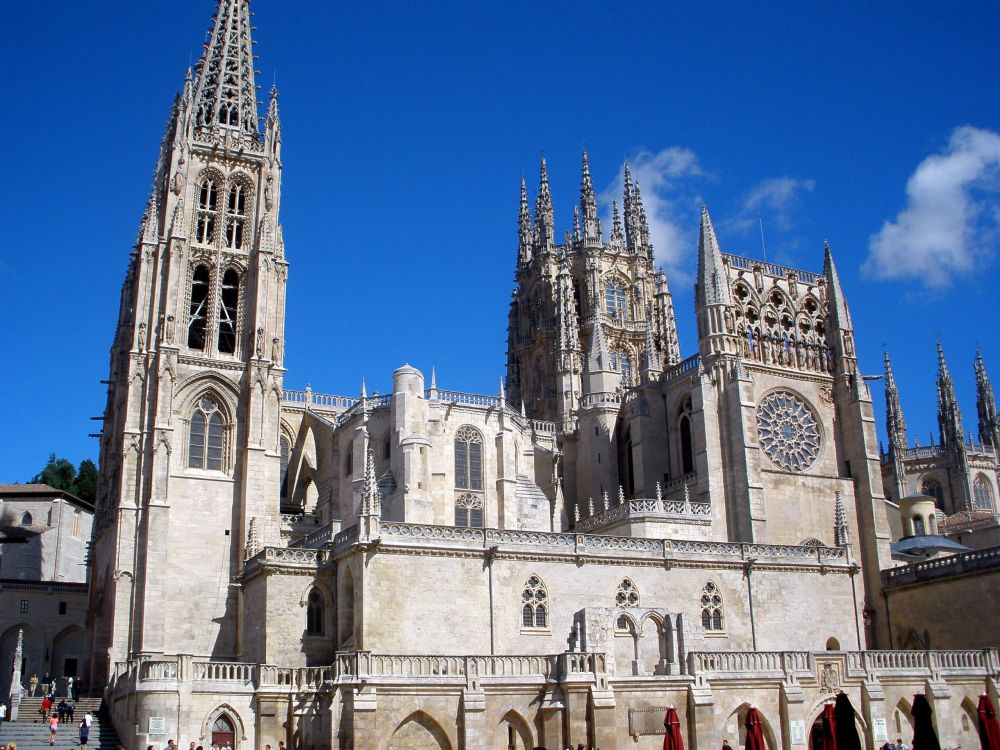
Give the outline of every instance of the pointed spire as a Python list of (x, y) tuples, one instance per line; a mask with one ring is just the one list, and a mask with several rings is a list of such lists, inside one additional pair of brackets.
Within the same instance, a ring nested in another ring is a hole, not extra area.
[(538, 247), (543, 250), (551, 247), (554, 243), (554, 214), (547, 172), (546, 160), (542, 157), (540, 168), (540, 180), (539, 193), (536, 200), (535, 213), (536, 235)]
[(142, 230), (140, 236), (140, 242), (150, 244), (156, 244), (159, 236), (158, 225), (159, 221), (158, 212), (158, 206), (154, 190), (149, 197), (146, 210), (142, 222)]
[(661, 369), (660, 357), (655, 344), (655, 339), (653, 333), (653, 322), (651, 318), (648, 318), (646, 328), (642, 353), (641, 366), (642, 370), (648, 372), (659, 372)]
[(519, 264), (523, 266), (531, 261), (532, 255), (532, 240), (534, 231), (534, 227), (531, 216), (527, 196), (526, 182), (522, 178), (520, 189), (520, 204), (518, 224), (519, 248), (518, 258)]
[(623, 204), (625, 243), (627, 248), (634, 250), (638, 242), (639, 234), (636, 215), (634, 190), (630, 170), (630, 166), (627, 160), (624, 166), (624, 181)]
[(645, 249), (651, 252), (650, 232), (646, 214), (642, 200), (638, 180), (634, 185), (634, 198), (635, 210), (637, 218), (638, 238), (638, 245), (636, 249)]
[(505, 403), (506, 399), (506, 394), (504, 382), (502, 376), (499, 380), (498, 397), (501, 405)]
[(998, 412), (994, 392), (987, 374), (981, 351), (977, 348), (975, 363), (975, 370), (977, 393), (977, 409), (979, 421), (979, 434), (982, 444), (1000, 447), (997, 443), (1000, 442), (1000, 416)]
[(583, 219), (583, 236), (586, 241), (600, 243), (601, 237), (601, 230), (596, 201), (596, 196), (591, 179), (588, 153), (584, 150), (582, 157), (581, 202), (581, 207)]
[(731, 301), (728, 282), (722, 260), (722, 255), (713, 224), (706, 205), (702, 204), (699, 244), (698, 273), (696, 287), (696, 303), (698, 307), (706, 307), (712, 305), (728, 305)]
[(367, 397), (366, 388), (366, 383), (364, 378), (362, 378), (360, 388), (360, 398), (363, 402)]
[(621, 221), (617, 201), (613, 201), (612, 222), (612, 229), (611, 242), (615, 244), (622, 244), (624, 239), (623, 237)]
[(196, 69), (195, 95), (196, 119), (198, 127), (233, 129), (254, 136), (258, 134), (257, 110), (254, 63), (251, 35), (249, 0), (218, 0), (212, 32)]
[(433, 391), (437, 389), (436, 378), (436, 369), (434, 365), (432, 365), (430, 384), (430, 387)]
[(846, 512), (842, 500), (840, 491), (835, 491), (835, 523), (834, 534), (835, 546), (842, 547), (849, 544), (849, 528), (847, 522)]
[(280, 131), (280, 120), (278, 102), (279, 93), (276, 86), (272, 86), (269, 93), (266, 121), (266, 127), (267, 131)]
[(938, 365), (937, 388), (938, 392), (938, 418), (940, 437), (940, 444), (946, 447), (957, 447), (963, 444), (964, 431), (961, 414), (951, 375), (947, 365), (942, 345), (939, 339), (937, 343)]
[(377, 484), (374, 451), (373, 447), (368, 447), (366, 454), (364, 478), (362, 486), (361, 511), (363, 515), (381, 516), (381, 494)]
[(841, 330), (853, 330), (852, 324), (845, 297), (835, 264), (829, 242), (824, 242), (824, 267), (823, 272), (826, 279), (829, 312), (834, 325)]
[(886, 419), (886, 429), (889, 440), (891, 454), (896, 454), (907, 447), (907, 427), (902, 411), (898, 388), (895, 381), (888, 350), (884, 348)]
[[(593, 315), (593, 327), (591, 339), (590, 348), (588, 355), (588, 372), (606, 372), (611, 371), (609, 353), (603, 331), (602, 317), (600, 313)], [(595, 304), (595, 310), (599, 310), (599, 304)]]

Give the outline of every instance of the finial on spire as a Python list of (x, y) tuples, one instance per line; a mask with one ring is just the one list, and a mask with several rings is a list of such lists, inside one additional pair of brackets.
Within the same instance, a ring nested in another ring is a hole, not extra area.
[(544, 156), (541, 160), (539, 193), (536, 199), (535, 214), (535, 224), (537, 243), (540, 249), (544, 250), (550, 248), (554, 243), (554, 214), (548, 178), (546, 161)]
[(529, 208), (525, 181), (522, 177), (520, 188), (520, 202), (518, 224), (519, 250), (518, 257), (519, 265), (524, 265), (530, 262), (532, 257), (532, 243), (534, 227)]
[(591, 178), (589, 164), (589, 157), (585, 149), (582, 156), (581, 199), (581, 206), (583, 218), (583, 236), (585, 240), (600, 243), (601, 231), (596, 202), (596, 197)]

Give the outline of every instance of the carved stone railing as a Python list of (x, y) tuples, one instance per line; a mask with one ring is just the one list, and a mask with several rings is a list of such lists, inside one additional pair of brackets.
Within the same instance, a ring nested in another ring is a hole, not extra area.
[(592, 516), (583, 518), (576, 523), (576, 529), (583, 532), (592, 531), (623, 520), (659, 520), (677, 523), (681, 522), (710, 523), (711, 507), (709, 503), (693, 503), (675, 499), (635, 498), (599, 511)]
[(539, 420), (528, 420), (533, 431), (537, 433), (548, 434), (554, 434), (557, 430), (558, 425), (554, 422)]
[(888, 588), (976, 572), (1000, 569), (1000, 546), (986, 549), (971, 551), (917, 563), (891, 568), (881, 572), (883, 586)]
[(159, 680), (176, 680), (178, 677), (178, 662), (175, 660), (148, 660), (144, 659), (139, 661), (138, 678), (139, 681)]
[(308, 388), (303, 390), (282, 389), (282, 404), (299, 404), (305, 407), (315, 407), (325, 410), (345, 410), (351, 408), (358, 401), (357, 397), (349, 397), (330, 394), (317, 393)]
[(247, 684), (255, 682), (255, 673), (256, 665), (248, 663), (200, 661), (192, 661), (193, 679), (214, 682), (238, 682)]
[(801, 283), (816, 286), (823, 280), (822, 274), (815, 273), (784, 266), (778, 264), (752, 259), (730, 254), (722, 253), (723, 261), (728, 263), (733, 268), (752, 271), (756, 267), (760, 267), (763, 273), (769, 276), (783, 278), (791, 274)]
[(813, 671), (811, 655), (809, 652), (782, 652), (778, 651), (736, 652), (689, 652), (688, 657), (688, 673), (692, 676), (719, 676), (752, 674), (760, 676), (775, 676), (810, 673)]
[(615, 406), (621, 404), (623, 395), (619, 390), (614, 392), (598, 392), (585, 394), (580, 401), (580, 407), (584, 409), (593, 408), (600, 406)]
[(250, 575), (263, 567), (314, 568), (326, 561), (326, 552), (322, 550), (299, 547), (277, 547), (269, 546), (262, 549), (244, 563), (244, 575)]
[(938, 445), (932, 445), (928, 446), (918, 446), (906, 449), (902, 451), (902, 459), (929, 458), (945, 454), (947, 450), (943, 447)]
[(311, 532), (302, 538), (288, 545), (292, 548), (301, 548), (318, 549), (322, 547), (332, 539), (336, 529), (339, 529), (339, 521), (332, 521)]
[(697, 370), (701, 360), (700, 354), (696, 354), (674, 365), (668, 366), (663, 373), (663, 380), (667, 382), (681, 375)]
[(474, 406), (495, 408), (499, 406), (500, 402), (498, 396), (492, 396), (439, 389), (434, 389), (432, 394), (431, 388), (425, 392), (427, 399), (436, 398), (436, 400), (449, 403), (462, 404)]

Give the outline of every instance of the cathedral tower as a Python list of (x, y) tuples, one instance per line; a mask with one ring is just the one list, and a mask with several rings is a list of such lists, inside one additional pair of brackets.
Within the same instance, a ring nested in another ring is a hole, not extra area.
[(567, 497), (599, 498), (605, 492), (616, 497), (619, 482), (618, 459), (622, 441), (617, 433), (622, 393), (641, 384), (640, 362), (655, 372), (679, 361), (679, 348), (671, 294), (663, 270), (655, 271), (649, 229), (638, 183), (632, 179), (630, 164), (624, 166), (624, 225), (615, 203), (610, 237), (604, 238), (587, 154), (583, 153), (579, 204), (574, 210), (573, 231), (565, 233), (562, 244), (556, 243), (554, 211), (546, 161), (542, 160), (534, 216), (530, 213), (526, 186), (521, 182), (516, 279), (508, 321), (507, 395), (513, 405), (523, 404), (528, 417), (556, 422), (565, 456), (563, 466)]
[[(171, 110), (138, 239), (130, 258), (113, 346), (100, 453), (100, 479), (93, 540), (91, 576), (94, 664), (92, 684), (104, 684), (111, 662), (141, 653), (186, 653), (223, 658), (239, 658), (240, 594), (232, 582), (242, 563), (248, 527), (255, 518), (257, 529), (276, 528), (278, 520), (278, 417), (282, 379), (286, 262), (278, 217), (281, 181), (281, 134), (276, 89), (272, 89), (261, 131), (257, 106), (249, 0), (218, 0), (210, 36), (197, 67), (189, 72)], [(214, 627), (183, 627), (192, 608)], [(202, 565), (211, 575), (191, 576)]]

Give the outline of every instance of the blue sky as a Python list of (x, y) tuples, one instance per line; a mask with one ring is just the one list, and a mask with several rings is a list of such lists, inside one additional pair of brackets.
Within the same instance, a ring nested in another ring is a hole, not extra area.
[[(286, 386), (355, 395), (363, 375), (372, 390), (386, 390), (394, 368), (405, 362), (437, 371), (440, 387), (494, 393), (505, 364), (505, 325), (515, 257), (518, 185), (522, 175), (536, 189), (539, 156), (547, 157), (560, 238), (578, 199), (581, 148), (587, 148), (605, 214), (625, 157), (634, 162), (653, 223), (653, 241), (673, 284), (684, 357), (696, 351), (691, 288), (700, 201), (708, 202), (725, 251), (760, 257), (762, 220), (768, 259), (819, 271), (825, 238), (834, 248), (855, 323), (864, 372), (880, 373), (883, 341), (892, 353), (910, 427), (924, 444), (935, 423), (935, 337), (943, 338), (969, 429), (976, 430), (972, 360), (977, 344), (1000, 387), (996, 256), (1000, 154), (996, 3), (337, 3), (255, 0), (261, 90), (276, 80), (281, 92), (285, 166), (282, 222), (290, 262)], [(189, 62), (197, 59), (213, 6), (209, 0), (53, 2), (7, 6), (0, 57), (5, 72), (6, 154), (0, 197), (6, 241), (0, 255), (0, 315), (7, 338), (2, 379), (7, 427), (0, 481), (26, 480), (53, 450), (75, 461), (97, 455), (90, 416), (100, 414), (119, 291), (171, 101)], [(882, 392), (873, 387), (881, 430)]]

